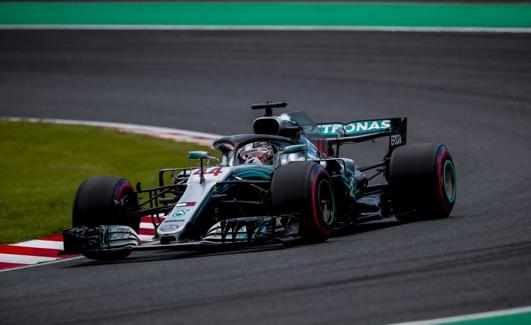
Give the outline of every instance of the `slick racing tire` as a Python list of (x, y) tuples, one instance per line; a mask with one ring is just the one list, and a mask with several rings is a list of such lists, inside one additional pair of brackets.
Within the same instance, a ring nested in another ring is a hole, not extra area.
[(446, 146), (439, 144), (424, 143), (426, 144), (415, 144), (398, 147), (393, 152), (390, 160), (388, 180), (390, 185), (392, 205), (398, 220), (409, 221), (448, 217), (454, 205), (456, 198), (456, 175), (453, 160)]
[[(132, 213), (138, 209), (137, 195), (131, 183), (124, 178), (113, 176), (99, 176), (92, 177), (82, 182), (78, 189), (75, 197), (72, 218), (73, 227), (87, 226), (88, 227), (95, 227), (101, 225), (126, 225), (138, 232), (140, 223), (140, 219)], [(85, 254), (87, 258), (105, 260), (125, 258), (131, 251), (122, 251), (120, 252), (93, 252)]]
[(333, 186), (328, 172), (320, 164), (313, 162), (294, 162), (278, 168), (273, 176), (271, 186), (271, 195), (274, 212), (278, 214), (290, 214), (299, 215), (299, 233), (304, 243), (316, 243), (324, 241), (330, 237), (335, 220), (336, 214), (336, 199)]

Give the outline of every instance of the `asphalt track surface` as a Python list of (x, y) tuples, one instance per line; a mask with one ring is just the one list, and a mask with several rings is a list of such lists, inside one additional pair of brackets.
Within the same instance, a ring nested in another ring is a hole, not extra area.
[[(353, 231), (318, 245), (219, 253), (205, 255), (173, 252), (136, 254), (124, 262), (101, 264), (84, 259), (9, 272), (0, 273), (0, 318), (3, 324), (26, 323), (177, 323), (334, 324), (353, 323), (374, 324), (432, 318), (531, 305), (531, 178), (530, 169), (531, 75), (531, 35), (336, 32), (196, 32), (0, 31), (0, 115), (100, 120), (168, 126), (222, 134), (247, 132), (254, 113), (248, 109), (250, 103), (270, 99), (287, 100), (291, 109), (305, 109), (318, 120), (346, 120), (387, 116), (409, 116), (409, 142), (444, 142), (453, 154), (458, 174), (458, 200), (450, 219), (404, 224), (392, 220), (357, 227)], [(348, 151), (360, 162), (376, 156), (371, 145)]]

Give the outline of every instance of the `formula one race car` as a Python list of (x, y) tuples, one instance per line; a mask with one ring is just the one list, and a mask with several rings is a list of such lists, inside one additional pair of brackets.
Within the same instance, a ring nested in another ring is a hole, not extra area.
[[(445, 145), (429, 143), (406, 145), (406, 118), (393, 118), (355, 121), (347, 123), (315, 123), (303, 112), (285, 113), (273, 117), (273, 109), (287, 107), (286, 103), (255, 104), (251, 108), (265, 110), (265, 116), (255, 119), (253, 123), (254, 134), (244, 134), (221, 137), (214, 141), (213, 146), (220, 154), (220, 159), (213, 157), (207, 152), (195, 151), (189, 152), (189, 158), (198, 161), (199, 167), (163, 169), (159, 171), (159, 184), (156, 188), (142, 189), (139, 182), (136, 187), (121, 177), (102, 176), (89, 178), (80, 185), (75, 198), (73, 213), (73, 228), (63, 232), (66, 253), (82, 253), (89, 258), (102, 260), (124, 258), (134, 250), (179, 249), (185, 250), (239, 247), (267, 243), (317, 243), (328, 239), (334, 230), (366, 221), (391, 217), (406, 221), (447, 217), (452, 210), (456, 197), (456, 176), (453, 161)], [(361, 142), (382, 137), (389, 137), (388, 151), (382, 160), (370, 166), (358, 167), (352, 159), (340, 157), (340, 147), (345, 144)], [(149, 216), (156, 231), (152, 242), (141, 244), (138, 233), (140, 219)]]

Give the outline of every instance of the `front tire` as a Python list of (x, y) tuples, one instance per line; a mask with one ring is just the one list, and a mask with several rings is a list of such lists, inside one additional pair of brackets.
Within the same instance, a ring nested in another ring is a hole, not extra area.
[(448, 217), (454, 206), (456, 197), (456, 178), (455, 169), (452, 158), (445, 145), (427, 143), (425, 144), (415, 144), (402, 146), (395, 149), (391, 156), (389, 168), (389, 180), (391, 192), (391, 197), (393, 208), (399, 220), (408, 221)]
[[(81, 183), (75, 196), (72, 218), (73, 227), (79, 227), (83, 226), (92, 227), (96, 227), (102, 225), (123, 225), (128, 226), (138, 232), (140, 223), (140, 219), (132, 213), (138, 210), (138, 204), (137, 195), (131, 183), (124, 178), (113, 176), (97, 176), (88, 179)], [(117, 252), (88, 252), (84, 254), (87, 258), (101, 260), (121, 259), (127, 257), (131, 251), (121, 251)]]
[(303, 241), (309, 243), (316, 243), (324, 241), (330, 237), (332, 232), (332, 227), (335, 221), (336, 215), (336, 199), (333, 186), (329, 175), (325, 168), (319, 164), (314, 162), (294, 162), (278, 168), (273, 177), (271, 185), (271, 192), (273, 208), (279, 214), (294, 214), (299, 215), (299, 233)]

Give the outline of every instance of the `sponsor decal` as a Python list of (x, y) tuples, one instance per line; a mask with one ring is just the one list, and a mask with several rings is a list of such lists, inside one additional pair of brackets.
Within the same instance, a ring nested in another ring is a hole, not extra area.
[(181, 217), (185, 215), (189, 210), (190, 209), (182, 209), (180, 210), (179, 210), (175, 212), (170, 216), (172, 217)]
[(175, 230), (179, 228), (179, 225), (175, 224), (165, 224), (160, 227), (161, 232), (162, 231), (164, 231), (166, 232)]
[(166, 218), (165, 223), (180, 223), (185, 222), (185, 219), (167, 219)]
[(385, 130), (391, 128), (391, 120), (385, 119), (387, 120), (378, 120), (356, 121), (346, 124), (335, 123), (329, 124), (322, 124), (318, 125), (319, 128), (322, 134), (327, 135), (338, 135), (337, 130), (343, 126), (346, 135), (351, 135), (375, 132)]
[(392, 146), (394, 146), (402, 144), (402, 139), (400, 134), (394, 134), (396, 135), (391, 135), (390, 140), (391, 147)]
[(176, 204), (176, 207), (191, 207), (195, 206), (196, 202), (180, 202)]

